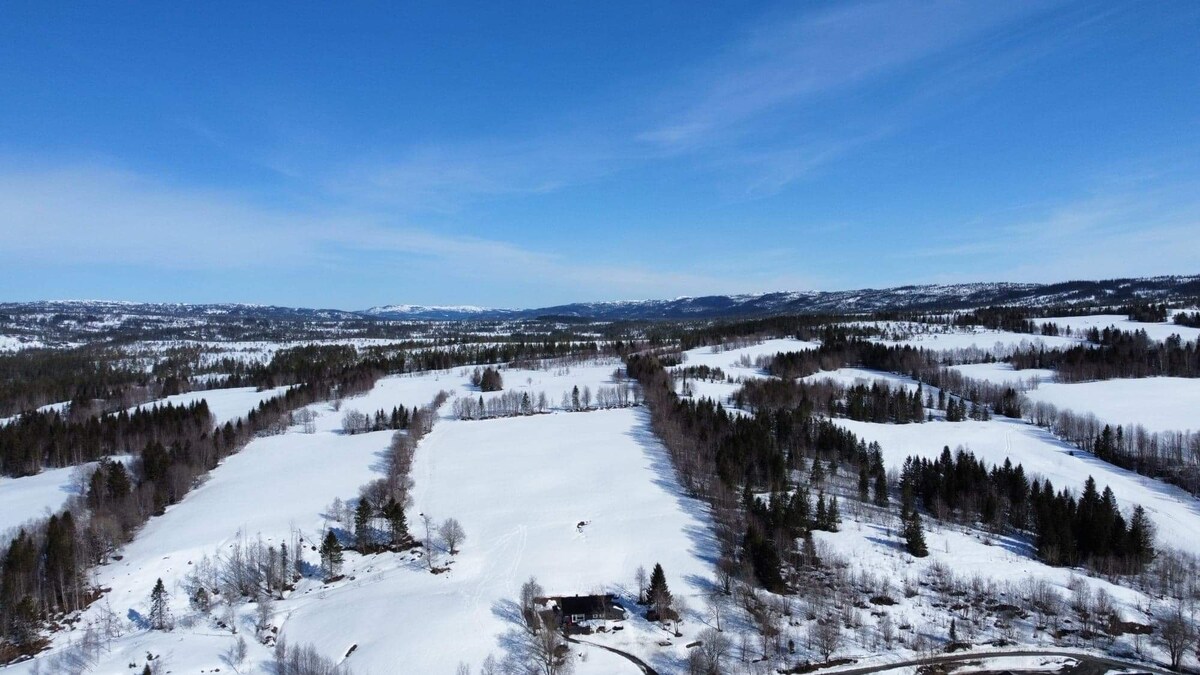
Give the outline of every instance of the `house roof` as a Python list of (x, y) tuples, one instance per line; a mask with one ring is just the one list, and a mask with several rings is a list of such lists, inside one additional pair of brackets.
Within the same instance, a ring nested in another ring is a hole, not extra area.
[(559, 598), (559, 605), (561, 610), (564, 615), (572, 615), (601, 613), (606, 612), (608, 596), (602, 595), (589, 595), (587, 596), (569, 596)]

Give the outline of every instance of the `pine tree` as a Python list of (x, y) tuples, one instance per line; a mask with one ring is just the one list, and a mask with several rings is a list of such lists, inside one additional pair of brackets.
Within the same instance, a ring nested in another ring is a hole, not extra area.
[(833, 496), (830, 501), (829, 507), (827, 511), (827, 524), (825, 529), (830, 532), (839, 532), (841, 520), (837, 497)]
[(409, 533), (404, 508), (392, 497), (385, 506), (383, 510), (383, 516), (388, 522), (391, 546), (398, 547), (404, 545), (409, 539)]
[(888, 487), (886, 474), (881, 469), (875, 472), (874, 489), (874, 505), (881, 507), (887, 507), (889, 502)]
[(907, 552), (915, 557), (924, 557), (928, 555), (928, 551), (924, 536), (919, 513), (914, 510), (909, 514), (909, 518), (905, 521), (903, 532), (905, 540), (905, 548)]
[(1154, 533), (1153, 525), (1150, 521), (1143, 507), (1139, 505), (1133, 510), (1127, 535), (1128, 543), (1126, 547), (1130, 559), (1139, 571), (1150, 562), (1154, 555), (1154, 549), (1153, 545)]
[(664, 571), (660, 563), (656, 563), (650, 577), (648, 596), (658, 616), (662, 619), (671, 606), (672, 597), (667, 585)]
[(150, 609), (148, 618), (152, 629), (165, 631), (170, 629), (170, 610), (168, 604), (167, 593), (162, 579), (158, 578), (156, 583), (152, 590), (150, 601)]
[(331, 578), (337, 576), (340, 572), (343, 561), (343, 555), (341, 547), (334, 532), (331, 529), (326, 535), (319, 550), (321, 558), (322, 570), (327, 578)]
[(371, 510), (370, 506), (365, 499), (360, 499), (356, 508), (354, 517), (355, 533), (355, 542), (357, 550), (361, 553), (367, 553), (371, 542), (369, 523), (371, 516)]

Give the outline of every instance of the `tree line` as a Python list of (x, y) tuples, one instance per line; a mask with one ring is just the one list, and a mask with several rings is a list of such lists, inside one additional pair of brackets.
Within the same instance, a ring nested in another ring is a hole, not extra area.
[(1200, 349), (1195, 341), (1185, 343), (1179, 335), (1173, 335), (1161, 342), (1150, 339), (1144, 330), (1126, 331), (1109, 327), (1102, 329), (1093, 328), (1088, 331), (1089, 339), (1095, 345), (1079, 345), (1065, 349), (1049, 350), (1041, 347), (1019, 350), (1009, 358), (1015, 369), (1040, 368), (1053, 369), (1060, 382), (1074, 382), (1123, 378), (1136, 378), (1166, 376), (1200, 378)]
[(262, 402), (241, 420), (199, 433), (198, 437), (163, 443), (161, 439), (150, 440), (136, 452), (132, 463), (102, 462), (88, 479), (86, 498), (69, 503), (65, 511), (20, 530), (0, 554), (0, 651), (15, 655), (35, 651), (40, 646), (39, 628), (52, 618), (82, 608), (97, 596), (86, 582), (88, 569), (107, 561), (149, 519), (180, 499), (225, 457), (236, 452), (257, 435), (282, 431), (291, 421), (292, 411), (317, 401), (368, 390), (379, 374), (371, 365), (359, 363), (326, 379), (295, 386), (282, 396)]
[(900, 479), (902, 510), (908, 513), (918, 506), (940, 520), (982, 525), (994, 532), (1031, 533), (1039, 557), (1048, 564), (1060, 566), (1082, 565), (1109, 574), (1139, 574), (1154, 557), (1154, 533), (1152, 524), (1141, 506), (1135, 507), (1126, 521), (1110, 488), (1099, 491), (1094, 479), (1089, 476), (1078, 499), (1068, 488), (1057, 492), (1049, 480), (1028, 477), (1020, 464), (1014, 466), (1007, 458), (1003, 465), (988, 467), (971, 452), (961, 449), (953, 453), (946, 446), (938, 458), (931, 459), (914, 456), (905, 460)]

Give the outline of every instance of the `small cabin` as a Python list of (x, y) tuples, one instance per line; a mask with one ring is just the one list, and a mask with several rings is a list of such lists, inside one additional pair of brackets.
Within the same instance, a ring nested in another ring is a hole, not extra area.
[(614, 603), (614, 597), (610, 593), (601, 595), (565, 596), (554, 598), (556, 602), (560, 620), (563, 625), (577, 624), (583, 621), (605, 619), (612, 620), (624, 618), (624, 611)]

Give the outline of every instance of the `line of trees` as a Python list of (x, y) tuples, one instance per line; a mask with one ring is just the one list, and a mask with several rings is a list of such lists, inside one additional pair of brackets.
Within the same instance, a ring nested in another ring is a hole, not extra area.
[(1058, 492), (1049, 481), (1027, 477), (1021, 465), (1014, 466), (1007, 458), (1003, 465), (988, 467), (971, 453), (962, 449), (953, 454), (946, 446), (936, 460), (910, 456), (905, 462), (901, 475), (902, 514), (911, 514), (919, 506), (940, 520), (982, 525), (994, 532), (1032, 532), (1040, 559), (1052, 565), (1084, 565), (1108, 574), (1136, 574), (1142, 572), (1154, 556), (1154, 532), (1152, 524), (1141, 506), (1135, 507), (1126, 521), (1110, 488), (1099, 491), (1093, 478), (1088, 478), (1078, 498), (1066, 488)]
[[(850, 432), (812, 413), (819, 406), (812, 401), (780, 407), (755, 407), (753, 415), (733, 414), (710, 399), (682, 399), (675, 394), (670, 375), (656, 355), (631, 355), (627, 360), (627, 373), (641, 383), (654, 430), (667, 448), (681, 484), (690, 493), (712, 504), (721, 556), (719, 567), (726, 575), (740, 577), (753, 584), (773, 590), (785, 589), (787, 568), (797, 568), (813, 556), (796, 547), (796, 539), (812, 529), (834, 529), (839, 516), (832, 495), (819, 498), (814, 508), (805, 492), (792, 490), (790, 478), (793, 472), (809, 473), (809, 485), (819, 487), (842, 466), (867, 477), (868, 486), (881, 486), (879, 499), (886, 503), (887, 483), (878, 446), (869, 446)], [(764, 502), (759, 495), (770, 495)]]
[(38, 630), (49, 619), (85, 607), (97, 594), (86, 582), (88, 569), (107, 561), (119, 546), (128, 542), (144, 522), (179, 500), (222, 460), (262, 433), (277, 433), (291, 421), (291, 411), (317, 401), (370, 389), (379, 373), (369, 366), (358, 364), (330, 379), (300, 385), (250, 411), (245, 418), (199, 435), (196, 439), (165, 445), (157, 440), (146, 443), (127, 468), (122, 462), (103, 462), (87, 480), (88, 490), (85, 498), (72, 501), (64, 512), (20, 530), (5, 546), (0, 558), (0, 650), (18, 654), (34, 652), (41, 642)]
[(1185, 343), (1179, 335), (1173, 335), (1161, 342), (1151, 339), (1144, 330), (1126, 331), (1110, 327), (1102, 329), (1091, 328), (1087, 338), (1096, 345), (1079, 345), (1065, 349), (1049, 350), (1042, 348), (1031, 348), (1015, 352), (1010, 358), (1013, 367), (1019, 370), (1030, 368), (1049, 368), (1055, 371), (1058, 381), (1073, 382), (1122, 378), (1138, 378), (1159, 376), (1200, 377), (1200, 349), (1195, 341)]
[(170, 445), (198, 442), (212, 434), (213, 419), (204, 400), (188, 405), (161, 405), (74, 422), (54, 411), (26, 413), (7, 425), (0, 426), (0, 474), (17, 477), (36, 474), (46, 467), (54, 468), (77, 465), (111, 455), (130, 454), (151, 443)]

